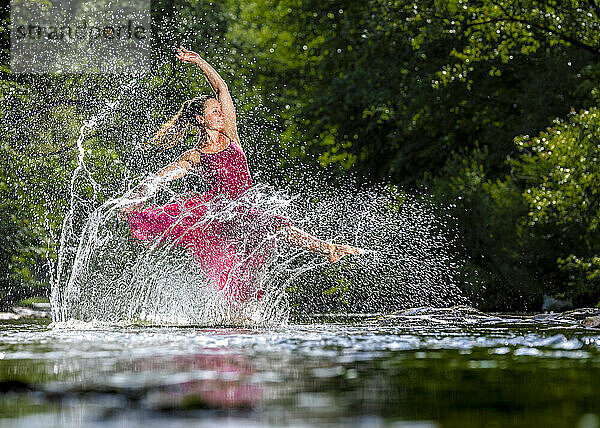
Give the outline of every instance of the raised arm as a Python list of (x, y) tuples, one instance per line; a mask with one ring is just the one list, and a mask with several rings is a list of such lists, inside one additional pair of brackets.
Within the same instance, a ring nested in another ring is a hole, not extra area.
[(200, 67), (216, 94), (217, 98), (220, 103), (224, 115), (225, 133), (228, 137), (234, 140), (239, 144), (240, 142), (237, 130), (236, 115), (235, 108), (228, 88), (225, 82), (213, 67), (196, 53), (188, 50), (180, 46), (176, 57), (182, 61), (196, 64)]

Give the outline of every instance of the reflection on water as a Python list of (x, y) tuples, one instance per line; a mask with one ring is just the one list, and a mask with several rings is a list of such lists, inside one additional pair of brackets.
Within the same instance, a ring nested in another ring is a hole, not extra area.
[(600, 375), (600, 336), (598, 331), (575, 326), (530, 324), (456, 326), (452, 324), (402, 326), (364, 320), (359, 323), (295, 325), (275, 330), (168, 328), (133, 328), (49, 329), (45, 322), (14, 322), (0, 325), (0, 389), (0, 426), (143, 426), (264, 425), (327, 425), (476, 427), (483, 426), (558, 426), (600, 427), (600, 401), (596, 392)]
[[(202, 353), (164, 358), (144, 358), (134, 361), (128, 368), (132, 373), (143, 374), (151, 373), (155, 382), (154, 389), (147, 398), (150, 407), (164, 410), (169, 409), (210, 408), (221, 409), (250, 409), (262, 400), (263, 390), (260, 384), (252, 383), (250, 379), (254, 373), (254, 368), (250, 359), (231, 350), (220, 350), (207, 348)], [(131, 383), (126, 376), (121, 375), (122, 387), (127, 388)]]

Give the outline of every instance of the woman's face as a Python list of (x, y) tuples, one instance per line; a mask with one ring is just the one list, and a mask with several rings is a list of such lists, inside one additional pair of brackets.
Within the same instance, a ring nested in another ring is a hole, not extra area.
[(204, 108), (204, 116), (203, 114), (204, 123), (203, 123), (206, 128), (216, 130), (222, 131), (224, 128), (224, 116), (219, 101), (213, 98), (211, 98), (206, 101)]

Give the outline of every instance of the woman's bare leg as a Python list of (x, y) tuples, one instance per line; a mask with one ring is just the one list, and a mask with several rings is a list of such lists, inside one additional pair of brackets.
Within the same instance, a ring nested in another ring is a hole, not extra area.
[(302, 230), (292, 226), (288, 226), (283, 229), (286, 239), (293, 245), (315, 252), (327, 255), (331, 263), (336, 262), (344, 256), (352, 254), (359, 254), (363, 252), (363, 250), (351, 246), (331, 243), (315, 237)]

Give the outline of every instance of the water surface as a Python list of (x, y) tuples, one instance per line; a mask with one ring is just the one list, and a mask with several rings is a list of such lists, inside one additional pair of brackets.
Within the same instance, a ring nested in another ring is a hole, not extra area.
[(272, 329), (145, 327), (115, 327), (74, 324), (52, 329), (45, 320), (3, 322), (0, 326), (0, 372), (4, 393), (0, 395), (0, 426), (47, 427), (78, 426), (111, 427), (214, 426), (309, 426), (316, 425), (454, 427), (554, 426), (599, 427), (600, 331), (566, 323), (519, 322), (497, 318), (494, 323), (452, 323), (430, 317), (427, 323), (356, 318), (339, 323), (330, 317), (326, 323), (299, 324)]

